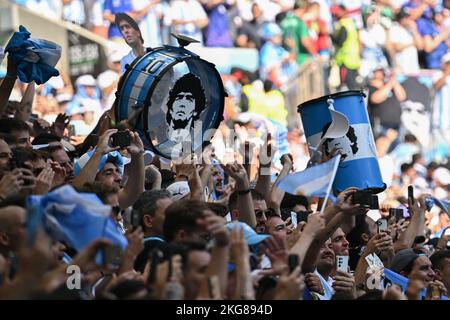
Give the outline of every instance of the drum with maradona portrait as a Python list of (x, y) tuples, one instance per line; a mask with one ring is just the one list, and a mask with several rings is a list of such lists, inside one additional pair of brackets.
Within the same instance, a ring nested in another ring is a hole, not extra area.
[[(126, 120), (131, 127), (141, 135), (146, 148), (167, 159), (175, 159), (200, 151), (209, 144), (215, 131), (223, 119), (225, 92), (222, 81), (218, 72), (213, 64), (200, 58), (199, 56), (183, 47), (165, 46), (149, 50), (145, 55), (136, 59), (127, 69), (119, 84), (115, 114), (116, 120), (121, 121)], [(188, 38), (179, 36), (179, 43), (185, 45), (192, 41)]]

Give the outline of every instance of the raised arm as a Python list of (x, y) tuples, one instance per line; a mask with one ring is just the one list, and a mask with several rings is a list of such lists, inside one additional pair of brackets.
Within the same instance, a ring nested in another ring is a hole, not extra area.
[(291, 170), (293, 166), (292, 156), (290, 154), (282, 155), (281, 162), (283, 166), (281, 171), (273, 185), (267, 198), (268, 198), (267, 203), (268, 207), (274, 209), (277, 214), (281, 216), (281, 210), (280, 206), (283, 198), (285, 194), (285, 192), (277, 187), (277, 184), (285, 177), (286, 177)]
[(102, 156), (112, 151), (117, 150), (117, 148), (112, 148), (109, 143), (111, 136), (119, 130), (116, 129), (109, 129), (101, 136), (99, 140), (96, 148), (92, 156), (83, 168), (79, 173), (74, 179), (72, 183), (73, 187), (77, 189), (81, 188), (87, 182), (93, 182), (97, 173), (100, 162)]
[(423, 235), (424, 231), (425, 219), (426, 206), (424, 201), (424, 197), (421, 197), (419, 202), (417, 199), (413, 205), (410, 198), (408, 200), (409, 206), (409, 210), (411, 217), (410, 223), (405, 231), (395, 243), (394, 245), (395, 253), (403, 249), (411, 248), (414, 242), (415, 237), (419, 235)]
[(226, 174), (233, 178), (236, 182), (236, 186), (238, 193), (239, 222), (240, 221), (247, 223), (250, 227), (255, 228), (256, 226), (256, 216), (255, 216), (253, 203), (251, 195), (250, 184), (248, 176), (243, 166), (235, 162), (231, 164), (223, 165), (222, 166)]
[(16, 118), (17, 118), (23, 121), (28, 121), (30, 114), (31, 114), (32, 106), (35, 94), (35, 82), (33, 81), (28, 84), (24, 94), (20, 103), (19, 109), (16, 114)]
[(16, 67), (12, 60), (9, 58), (9, 54), (8, 53), (7, 68), (7, 73), (0, 86), (0, 116), (2, 116), (8, 103), (10, 95), (14, 87), (17, 77), (17, 72)]
[(144, 149), (143, 143), (140, 138), (138, 133), (134, 132), (129, 132), (131, 136), (131, 144), (127, 148), (127, 150), (131, 156), (130, 169), (129, 176), (126, 184), (123, 189), (120, 190), (119, 195), (119, 203), (121, 208), (124, 209), (134, 204), (138, 197), (144, 192), (145, 182), (145, 178)]

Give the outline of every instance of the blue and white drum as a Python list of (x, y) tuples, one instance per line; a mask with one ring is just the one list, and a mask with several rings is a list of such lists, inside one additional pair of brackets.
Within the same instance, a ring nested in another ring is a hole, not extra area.
[(376, 155), (376, 150), (373, 136), (364, 99), (365, 95), (360, 91), (353, 90), (332, 94), (300, 104), (298, 108), (301, 118), (307, 142), (311, 146), (317, 146), (328, 127), (331, 122), (331, 116), (328, 107), (328, 99), (333, 99), (334, 109), (343, 114), (348, 118), (350, 127), (345, 136), (340, 138), (325, 140), (323, 148), (327, 154), (335, 149), (343, 155), (333, 184), (333, 192), (337, 194), (350, 187), (355, 187), (361, 190), (368, 189), (375, 193), (383, 191), (386, 187), (382, 180), (381, 174)]
[(118, 121), (127, 120), (142, 135), (146, 148), (150, 149), (159, 155), (169, 159), (179, 158), (202, 150), (208, 144), (223, 118), (225, 91), (219, 74), (214, 65), (202, 59), (197, 55), (181, 47), (164, 46), (150, 51), (143, 56), (136, 59), (128, 69), (121, 80), (116, 111), (116, 117)]

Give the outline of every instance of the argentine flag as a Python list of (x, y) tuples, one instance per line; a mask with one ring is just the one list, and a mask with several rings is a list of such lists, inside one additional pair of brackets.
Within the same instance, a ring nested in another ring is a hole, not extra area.
[(339, 162), (340, 158), (340, 155), (334, 157), (330, 160), (324, 163), (310, 167), (302, 171), (291, 174), (282, 179), (278, 184), (278, 188), (288, 193), (295, 195), (316, 196), (321, 197), (325, 197), (334, 180)]
[(317, 146), (332, 120), (329, 109), (328, 99), (333, 99), (334, 110), (339, 112), (346, 116), (349, 124), (349, 128), (346, 134), (342, 138), (326, 139), (323, 145), (325, 152), (330, 154), (334, 149), (341, 154), (342, 158), (337, 171), (333, 186), (333, 193), (337, 194), (350, 187), (355, 187), (361, 190), (366, 189), (372, 189), (377, 193), (385, 189), (376, 155), (376, 150), (373, 136), (364, 100), (363, 94), (358, 91), (347, 91), (334, 94), (306, 102), (300, 105), (298, 109), (300, 113), (305, 134), (307, 141), (310, 146)]

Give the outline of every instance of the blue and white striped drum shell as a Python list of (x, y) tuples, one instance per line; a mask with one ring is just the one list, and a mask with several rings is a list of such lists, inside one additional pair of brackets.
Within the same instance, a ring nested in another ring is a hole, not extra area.
[(321, 139), (322, 135), (331, 121), (331, 116), (328, 107), (327, 99), (333, 99), (334, 110), (342, 113), (348, 118), (350, 127), (345, 137), (335, 139), (328, 139), (324, 144), (325, 149), (329, 152), (334, 148), (343, 154), (333, 185), (333, 192), (337, 194), (350, 187), (355, 187), (359, 189), (368, 189), (375, 193), (383, 191), (386, 187), (383, 182), (376, 154), (376, 150), (373, 136), (364, 100), (365, 95), (360, 91), (353, 90), (328, 95), (323, 97), (311, 100), (301, 104), (298, 107), (306, 138), (308, 144), (312, 146), (317, 146)]
[[(195, 122), (190, 129), (189, 145), (190, 153), (197, 152), (207, 145), (212, 137), (210, 129), (217, 129), (223, 118), (225, 91), (219, 74), (214, 65), (202, 59), (197, 55), (181, 47), (164, 46), (159, 48), (155, 48), (133, 62), (128, 68), (119, 85), (118, 100), (116, 111), (116, 117), (118, 121), (127, 120), (134, 125), (134, 129), (139, 132), (144, 141), (145, 147), (166, 158), (170, 159), (181, 156), (181, 143), (169, 139), (169, 125), (166, 120), (168, 109), (169, 94), (179, 80), (190, 73), (190, 79), (199, 80), (204, 93), (204, 108), (197, 115)], [(185, 143), (183, 142), (183, 152), (186, 152)]]

